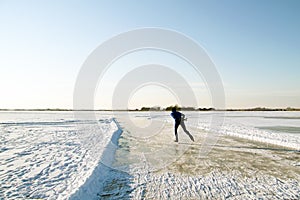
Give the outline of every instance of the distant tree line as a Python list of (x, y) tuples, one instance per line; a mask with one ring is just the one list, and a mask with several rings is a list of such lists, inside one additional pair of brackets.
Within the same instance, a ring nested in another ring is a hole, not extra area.
[(186, 107), (181, 107), (177, 105), (173, 105), (165, 108), (157, 107), (142, 107), (140, 110), (136, 109), (133, 111), (171, 111), (173, 107), (176, 107), (176, 110), (181, 111), (300, 111), (300, 108), (293, 108), (289, 107), (285, 108), (270, 108), (260, 107), (241, 109), (226, 109), (220, 110), (222, 109), (208, 108), (204, 108)]
[(293, 108), (289, 107), (285, 108), (270, 108), (260, 107), (256, 107), (256, 108), (240, 109), (226, 109), (226, 111), (300, 111), (300, 108)]
[(187, 107), (181, 107), (177, 105), (173, 106), (169, 106), (165, 108), (163, 108), (156, 106), (158, 107), (143, 107), (139, 110), (137, 109), (134, 111), (171, 111), (173, 107), (176, 107), (176, 110), (181, 111), (213, 111), (216, 109), (212, 108), (203, 108)]

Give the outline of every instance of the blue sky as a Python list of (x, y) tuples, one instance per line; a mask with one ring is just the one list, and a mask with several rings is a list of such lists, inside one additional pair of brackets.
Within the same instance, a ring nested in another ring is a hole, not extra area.
[[(115, 35), (133, 29), (147, 27), (157, 27), (171, 29), (182, 33), (194, 39), (205, 49), (215, 63), (224, 84), (227, 108), (240, 108), (261, 106), (270, 107), (300, 107), (300, 12), (300, 2), (296, 0), (278, 1), (274, 0), (254, 1), (125, 1), (0, 1), (0, 89), (1, 93), (0, 108), (73, 108), (73, 92), (76, 78), (81, 66), (90, 53), (100, 44)], [(125, 74), (127, 68), (123, 64), (142, 56), (134, 55), (117, 62), (103, 79), (104, 83), (100, 85), (96, 95), (95, 108), (109, 108), (111, 101), (110, 97), (113, 86), (122, 75), (116, 75), (121, 67)], [(130, 101), (131, 107), (159, 104), (166, 105), (177, 102), (171, 94), (155, 86), (137, 92)], [(199, 87), (195, 85), (199, 107), (210, 106), (209, 94), (199, 79)], [(163, 56), (152, 53), (147, 58), (145, 62), (151, 58), (161, 62), (172, 63), (172, 61), (161, 61)], [(189, 67), (183, 65), (176, 70), (187, 72), (182, 75), (190, 79)], [(159, 98), (149, 99), (156, 91)], [(132, 62), (142, 64), (141, 59)]]

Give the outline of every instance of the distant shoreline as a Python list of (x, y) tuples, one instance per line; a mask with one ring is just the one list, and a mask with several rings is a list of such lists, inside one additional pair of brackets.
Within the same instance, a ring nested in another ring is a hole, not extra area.
[[(0, 109), (0, 111), (70, 111), (104, 111), (109, 112), (115, 111), (128, 112), (138, 112), (157, 111), (170, 111), (171, 109), (170, 108), (172, 107), (163, 108), (161, 109), (156, 107), (152, 108), (148, 107), (143, 107), (140, 109), (122, 109), (118, 110), (104, 109), (97, 109), (93, 110), (87, 109), (81, 109), (77, 110), (71, 109), (62, 109), (58, 108), (50, 109), (52, 108), (40, 109)], [(289, 108), (291, 107), (285, 108), (272, 108), (258, 107), (254, 108), (236, 109), (224, 109), (204, 108), (199, 108), (185, 107), (181, 107), (183, 108), (178, 108), (178, 110), (185, 111), (197, 111), (201, 112), (214, 111), (300, 111), (300, 108)]]

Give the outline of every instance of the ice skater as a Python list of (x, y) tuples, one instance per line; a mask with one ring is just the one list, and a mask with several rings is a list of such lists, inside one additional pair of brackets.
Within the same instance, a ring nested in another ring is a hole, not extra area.
[(176, 107), (173, 107), (172, 110), (171, 116), (174, 118), (175, 122), (175, 142), (178, 142), (178, 135), (177, 130), (180, 124), (186, 134), (189, 136), (192, 141), (194, 141), (194, 139), (192, 135), (190, 133), (186, 128), (184, 121), (185, 120), (185, 115), (177, 111), (176, 112)]

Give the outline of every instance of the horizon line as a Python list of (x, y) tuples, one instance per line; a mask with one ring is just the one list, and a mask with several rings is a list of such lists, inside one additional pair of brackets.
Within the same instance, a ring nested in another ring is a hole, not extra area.
[[(96, 109), (78, 109), (58, 108), (0, 108), (0, 111), (169, 111), (168, 107), (169, 108), (172, 107), (176, 107), (174, 106), (169, 106), (165, 108), (157, 106), (153, 106), (155, 107), (144, 107), (132, 109), (126, 108), (128, 109), (102, 109), (104, 108)], [(202, 107), (197, 108), (193, 107), (179, 107), (177, 106), (179, 110), (188, 111), (300, 111), (300, 108), (292, 107), (272, 107), (274, 108), (266, 107), (258, 107), (238, 108), (229, 108), (219, 109), (211, 107)]]

